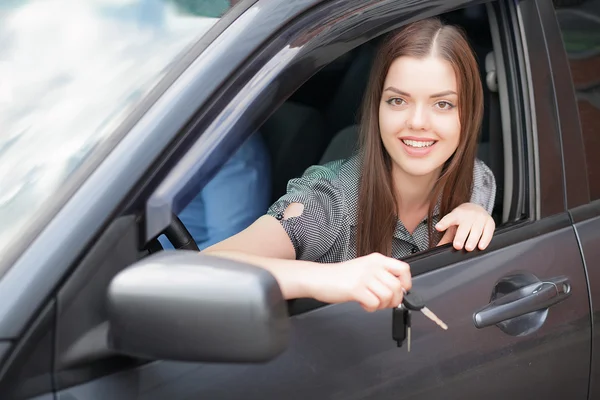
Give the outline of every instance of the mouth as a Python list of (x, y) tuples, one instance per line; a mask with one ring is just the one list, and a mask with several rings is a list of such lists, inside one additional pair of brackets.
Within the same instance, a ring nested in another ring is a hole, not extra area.
[(400, 138), (401, 143), (403, 144), (403, 148), (407, 155), (411, 157), (426, 157), (432, 151), (434, 147), (437, 142), (436, 140), (416, 138)]
[(435, 140), (425, 141), (421, 140), (417, 140), (401, 139), (401, 140), (406, 146), (417, 149), (426, 148), (433, 146), (436, 142)]

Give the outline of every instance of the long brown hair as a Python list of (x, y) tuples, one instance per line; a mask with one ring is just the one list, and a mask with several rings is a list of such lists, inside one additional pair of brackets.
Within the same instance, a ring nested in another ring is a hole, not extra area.
[(361, 111), (360, 136), (361, 162), (357, 234), (357, 256), (378, 252), (390, 256), (391, 252), (392, 237), (397, 223), (397, 202), (394, 194), (391, 172), (391, 160), (383, 145), (380, 135), (378, 117), (384, 82), (392, 62), (402, 56), (424, 58), (433, 54), (449, 62), (452, 66), (456, 75), (458, 91), (458, 107), (461, 130), (458, 148), (444, 166), (441, 174), (433, 189), (427, 218), (430, 248), (436, 244), (440, 236), (433, 228), (433, 217), (436, 204), (441, 197), (439, 213), (442, 217), (461, 204), (470, 200), (473, 183), (473, 173), (478, 135), (480, 130), (483, 112), (483, 93), (476, 59), (463, 31), (455, 26), (445, 25), (436, 17), (412, 23), (389, 35), (380, 46), (373, 64)]

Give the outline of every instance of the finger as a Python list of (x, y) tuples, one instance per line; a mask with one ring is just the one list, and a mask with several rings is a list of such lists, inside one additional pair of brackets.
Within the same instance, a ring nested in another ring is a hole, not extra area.
[(408, 264), (398, 260), (390, 258), (387, 258), (383, 265), (386, 270), (390, 273), (398, 278), (401, 282), (403, 288), (407, 291), (411, 289), (412, 285), (412, 278), (409, 265)]
[(473, 251), (476, 247), (480, 240), (486, 223), (486, 218), (482, 218), (476, 220), (472, 226), (466, 243), (465, 248), (468, 251)]
[(468, 236), (471, 229), (472, 223), (468, 222), (470, 223), (462, 223), (458, 226), (456, 234), (453, 241), (453, 245), (455, 249), (460, 250), (464, 247), (465, 242)]
[(374, 312), (379, 308), (380, 302), (377, 296), (373, 293), (367, 288), (365, 288), (359, 292), (356, 299), (359, 304), (368, 312)]
[(377, 279), (390, 289), (392, 293), (392, 297), (389, 303), (384, 306), (389, 307), (394, 307), (400, 305), (402, 301), (403, 295), (403, 288), (401, 280), (387, 271), (383, 270), (379, 270), (376, 275)]
[(379, 302), (378, 309), (386, 308), (391, 301), (393, 297), (393, 291), (389, 288), (378, 279), (374, 277), (367, 285), (368, 289), (375, 295), (377, 296)]
[(438, 244), (438, 246), (441, 246), (452, 242), (455, 236), (456, 232), (456, 226), (451, 226), (445, 233), (444, 235)]
[(489, 217), (484, 227), (482, 236), (479, 242), (479, 248), (480, 250), (484, 250), (488, 246), (492, 239), (493, 235), (495, 231), (495, 223), (493, 219)]
[(457, 225), (458, 223), (458, 218), (457, 213), (453, 212), (451, 212), (445, 216), (435, 225), (435, 229), (441, 232), (447, 230), (450, 226)]

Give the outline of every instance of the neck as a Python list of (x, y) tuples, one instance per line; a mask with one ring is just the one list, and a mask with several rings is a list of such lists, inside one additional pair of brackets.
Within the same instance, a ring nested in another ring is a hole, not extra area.
[(428, 208), (431, 200), (431, 194), (441, 171), (435, 171), (430, 174), (423, 176), (415, 176), (407, 174), (395, 166), (392, 169), (392, 176), (394, 187), (394, 191), (398, 205), (398, 211), (400, 216), (429, 209)]

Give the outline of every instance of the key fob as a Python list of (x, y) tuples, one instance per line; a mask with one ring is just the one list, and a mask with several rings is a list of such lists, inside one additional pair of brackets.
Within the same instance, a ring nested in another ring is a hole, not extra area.
[(396, 342), (398, 347), (402, 347), (403, 344), (406, 339), (407, 335), (407, 330), (409, 322), (410, 315), (409, 314), (409, 310), (402, 306), (403, 307), (396, 307), (392, 309), (393, 314), (392, 317), (392, 337)]
[(410, 310), (419, 311), (424, 308), (425, 304), (423, 300), (419, 295), (414, 292), (409, 291), (404, 294), (402, 303), (406, 308)]

